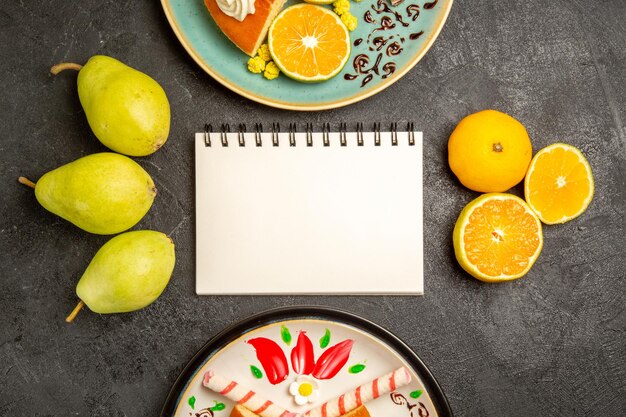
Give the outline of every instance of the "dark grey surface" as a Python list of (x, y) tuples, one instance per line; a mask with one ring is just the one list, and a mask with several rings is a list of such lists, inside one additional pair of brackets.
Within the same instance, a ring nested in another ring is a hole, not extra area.
[[(625, 281), (626, 141), (626, 1), (458, 0), (438, 41), (420, 64), (398, 83), (372, 98), (343, 109), (307, 114), (271, 109), (236, 96), (205, 75), (178, 44), (157, 1), (38, 1), (4, 1), (0, 7), (1, 88), (0, 113), (3, 131), (0, 146), (1, 219), (0, 224), (0, 416), (156, 416), (169, 389), (184, 365), (206, 340), (230, 324), (266, 308), (305, 303), (341, 307), (380, 323), (406, 341), (422, 358), (441, 383), (457, 416), (626, 416)], [(193, 134), (206, 122), (240, 122), (413, 121), (424, 131), (425, 253), (425, 297), (197, 297), (194, 292)], [(30, 190), (15, 181), (20, 174), (36, 179), (47, 171), (79, 157), (105, 149), (90, 132), (77, 98), (74, 73), (51, 78), (47, 71), (52, 64), (66, 60), (83, 62), (95, 53), (109, 54), (153, 76), (165, 89), (172, 104), (172, 132), (164, 149), (139, 161), (155, 179), (160, 192), (150, 212), (138, 226), (171, 233), (176, 242), (178, 260), (172, 281), (160, 299), (147, 309), (132, 314), (101, 316), (84, 310), (72, 326), (62, 320), (75, 304), (74, 286), (94, 253), (109, 237), (90, 235), (40, 208)], [(457, 214), (476, 194), (465, 189), (452, 177), (446, 162), (446, 142), (455, 124), (468, 113), (493, 107), (516, 116), (529, 130), (535, 151), (558, 140), (581, 147), (595, 170), (596, 196), (585, 215), (565, 225), (544, 227), (545, 245), (540, 258), (526, 278), (502, 285), (485, 285), (464, 274), (454, 260), (450, 236)]]

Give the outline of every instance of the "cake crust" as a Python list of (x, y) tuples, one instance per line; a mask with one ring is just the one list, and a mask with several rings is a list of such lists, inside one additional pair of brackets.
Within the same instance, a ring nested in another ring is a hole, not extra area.
[(236, 405), (232, 410), (230, 414), (230, 417), (259, 417), (259, 416), (251, 411), (240, 405)]
[[(251, 411), (240, 405), (236, 405), (232, 410), (229, 417), (260, 417)], [(340, 417), (371, 417), (366, 407), (362, 405), (354, 410)]]

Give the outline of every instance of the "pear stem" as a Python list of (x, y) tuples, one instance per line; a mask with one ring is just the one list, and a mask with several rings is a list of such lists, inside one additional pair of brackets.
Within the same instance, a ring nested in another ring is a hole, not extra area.
[(36, 186), (36, 184), (27, 178), (22, 176), (21, 175), (18, 179), (18, 183), (19, 181), (20, 183), (28, 186), (34, 189)]
[(83, 66), (79, 64), (75, 63), (61, 63), (54, 65), (50, 70), (50, 71), (53, 75), (57, 75), (58, 74), (62, 71), (69, 69), (79, 71), (81, 70)]
[(68, 323), (71, 323), (84, 306), (85, 305), (83, 301), (81, 300), (80, 300), (77, 305), (66, 319), (65, 321)]

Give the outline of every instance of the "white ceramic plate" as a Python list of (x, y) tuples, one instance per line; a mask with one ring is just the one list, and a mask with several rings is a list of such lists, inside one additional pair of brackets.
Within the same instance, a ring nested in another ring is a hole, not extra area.
[[(191, 417), (229, 417), (234, 402), (202, 386), (203, 377), (209, 369), (252, 390), (282, 407), (296, 413), (302, 413), (376, 378), (403, 366), (407, 367), (412, 377), (410, 384), (396, 390), (394, 394), (383, 395), (365, 405), (372, 417), (398, 417), (453, 416), (440, 387), (420, 359), (402, 342), (390, 333), (371, 322), (348, 313), (319, 307), (296, 307), (269, 311), (250, 318), (226, 330), (208, 342), (189, 363), (176, 382), (162, 410), (162, 416)], [(317, 371), (305, 376), (317, 385), (318, 397), (314, 402), (298, 406), (288, 388), (299, 377), (292, 364), (291, 355), (303, 331), (314, 346), (314, 358), (308, 358), (311, 366), (336, 345), (349, 340), (353, 342), (344, 365), (340, 359), (322, 375)], [(268, 374), (278, 376), (271, 382)], [(254, 341), (263, 340), (263, 347)], [(277, 363), (285, 365), (277, 367), (271, 365)], [(319, 380), (312, 375), (320, 375)]]

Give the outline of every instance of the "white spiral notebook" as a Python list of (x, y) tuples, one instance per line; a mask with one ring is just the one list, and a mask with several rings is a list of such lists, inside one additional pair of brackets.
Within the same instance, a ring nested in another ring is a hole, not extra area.
[(382, 132), (378, 124), (373, 131), (364, 131), (359, 123), (355, 132), (348, 132), (344, 123), (337, 132), (325, 124), (321, 132), (313, 132), (308, 123), (305, 131), (298, 132), (295, 125), (290, 125), (289, 132), (280, 133), (275, 123), (270, 132), (263, 132), (259, 124), (249, 133), (243, 124), (236, 133), (226, 125), (216, 133), (207, 125), (206, 132), (195, 134), (196, 186), (196, 293), (202, 294), (423, 294), (422, 134), (412, 130), (398, 131), (394, 124), (390, 132)]

